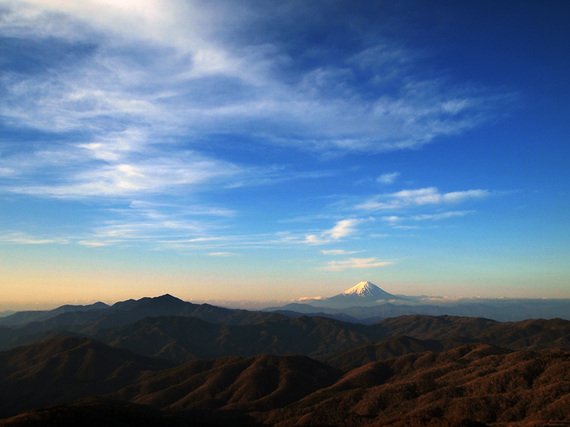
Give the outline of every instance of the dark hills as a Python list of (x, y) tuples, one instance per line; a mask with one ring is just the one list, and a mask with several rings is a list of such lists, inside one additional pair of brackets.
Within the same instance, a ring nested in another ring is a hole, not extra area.
[(80, 312), (105, 309), (109, 307), (106, 303), (98, 302), (91, 305), (81, 306), (83, 305), (65, 305), (52, 310), (24, 311), (16, 312), (5, 317), (0, 318), (0, 325), (7, 326), (16, 326), (33, 322), (43, 321), (63, 313), (70, 312)]
[[(523, 322), (504, 323), (475, 318), (408, 316), (385, 320), (369, 326), (342, 322), (324, 318), (302, 317), (269, 322), (261, 322), (250, 325), (225, 325), (213, 324), (189, 317), (164, 317), (148, 318), (124, 327), (99, 331), (93, 337), (114, 346), (127, 349), (148, 356), (165, 358), (179, 364), (197, 358), (212, 358), (230, 355), (248, 356), (262, 353), (277, 354), (302, 354), (317, 358), (325, 357), (330, 354), (342, 352), (367, 343), (372, 343), (395, 336), (405, 336), (422, 340), (440, 340), (458, 343), (473, 342), (484, 342), (511, 349), (536, 349), (558, 347), (570, 349), (570, 322), (558, 319), (548, 320), (531, 320)], [(392, 357), (408, 351), (391, 353)], [(450, 348), (442, 343), (440, 349)]]
[(226, 325), (214, 324), (190, 317), (163, 317), (145, 319), (128, 326), (100, 331), (94, 335), (95, 338), (120, 348), (125, 348), (148, 356), (162, 357), (177, 363), (199, 358), (212, 358), (230, 355), (250, 356), (262, 353), (275, 354), (289, 354), (293, 353), (317, 356), (348, 349), (360, 344), (383, 338), (379, 330), (361, 325), (336, 321), (329, 319), (305, 317), (291, 319), (285, 318), (278, 321), (266, 321), (248, 325)]
[[(206, 304), (198, 305), (183, 301), (170, 295), (165, 295), (155, 298), (143, 298), (139, 300), (129, 300), (117, 303), (112, 306), (104, 308), (95, 308), (87, 310), (82, 305), (78, 311), (56, 309), (46, 312), (30, 312), (25, 316), (17, 316), (19, 312), (0, 320), (0, 351), (39, 341), (44, 337), (49, 337), (63, 333), (84, 336), (92, 336), (95, 331), (107, 328), (115, 328), (131, 324), (148, 317), (165, 315), (174, 316), (193, 317), (211, 322), (231, 325), (236, 324), (251, 324), (259, 322), (287, 318), (275, 313), (254, 312), (243, 310), (234, 310), (217, 307)], [(37, 320), (28, 321), (30, 317)], [(1, 326), (3, 324), (12, 326)]]
[[(474, 343), (460, 345), (450, 350), (439, 352), (430, 351), (410, 354), (365, 364), (342, 373), (331, 367), (303, 356), (275, 356), (233, 357), (204, 361), (194, 361), (177, 367), (143, 374), (130, 384), (108, 395), (109, 405), (116, 413), (123, 402), (121, 413), (133, 425), (140, 421), (136, 414), (149, 413), (149, 417), (164, 425), (180, 425), (181, 418), (191, 425), (198, 420), (225, 425), (232, 419), (235, 426), (241, 423), (285, 426), (300, 425), (496, 425), (562, 425), (570, 420), (570, 351), (551, 349), (535, 352), (506, 350), (486, 344)], [(58, 407), (60, 417), (92, 409), (93, 401)], [(33, 410), (0, 424), (9, 425), (17, 420), (41, 419), (42, 411)], [(53, 409), (45, 408), (44, 417), (54, 417)], [(102, 412), (111, 410), (103, 405)]]
[(116, 349), (99, 342), (83, 338), (64, 337), (47, 341), (41, 344), (20, 347), (0, 353), (0, 415), (14, 414), (24, 409), (55, 403), (71, 402), (82, 397), (108, 393), (132, 382), (144, 371), (164, 369), (170, 365), (163, 360), (153, 360), (122, 349)]
[[(286, 406), (324, 387), (331, 385), (341, 376), (335, 369), (304, 356), (279, 356), (262, 355), (247, 358), (231, 357), (207, 361), (195, 361), (172, 369), (147, 376), (144, 380), (127, 387), (111, 397), (177, 411), (193, 409), (214, 409), (267, 411)], [(165, 394), (165, 384), (168, 390)]]
[(467, 344), (445, 352), (437, 353), (432, 352), (412, 354), (380, 362), (373, 362), (351, 371), (333, 385), (309, 396), (282, 411), (273, 411), (263, 422), (284, 425), (471, 425), (475, 422), (485, 424), (545, 425), (549, 422), (568, 422), (570, 409), (570, 352), (558, 350), (544, 350), (534, 353), (524, 351), (512, 352), (484, 344)]
[[(0, 350), (61, 336), (76, 336), (92, 338), (118, 348), (124, 348), (146, 356), (163, 358), (178, 364), (201, 358), (213, 358), (231, 355), (250, 356), (262, 353), (275, 354), (300, 354), (321, 358), (395, 336), (404, 336), (421, 340), (452, 340), (457, 343), (472, 342), (484, 342), (511, 349), (537, 349), (553, 347), (570, 348), (570, 321), (559, 319), (543, 320), (539, 319), (520, 322), (499, 322), (482, 318), (414, 315), (385, 319), (370, 326), (328, 318), (305, 316), (291, 318), (280, 314), (226, 309), (205, 304), (197, 305), (182, 301), (169, 295), (160, 297), (126, 301), (105, 309), (61, 313), (40, 322), (34, 322), (10, 328), (0, 326)], [(404, 349), (400, 352), (385, 353), (395, 356), (409, 352)], [(450, 348), (444, 344), (441, 349)]]
[[(483, 318), (413, 315), (385, 319), (369, 325), (311, 316), (288, 317), (281, 314), (228, 309), (185, 302), (169, 295), (125, 301), (112, 306), (56, 310), (35, 317), (29, 314), (11, 319), (11, 326), (0, 326), (0, 347), (9, 350), (0, 352), (0, 417), (15, 416), (0, 425), (83, 424), (96, 420), (112, 426), (111, 420), (122, 419), (123, 425), (141, 425), (141, 413), (157, 425), (349, 425), (522, 425), (570, 422), (570, 321), (559, 319), (533, 319), (516, 322), (500, 322)], [(37, 319), (27, 323), (17, 323), (26, 318)]]
[(97, 397), (93, 398), (83, 399), (70, 404), (58, 404), (26, 411), (16, 416), (5, 419), (0, 419), (0, 426), (7, 427), (41, 426), (46, 427), (74, 427), (78, 426), (87, 427), (116, 426), (124, 427), (131, 426), (175, 427), (204, 426), (202, 422), (192, 422), (187, 415), (184, 419), (171, 414), (166, 414), (159, 410), (148, 406), (113, 400), (105, 398)]

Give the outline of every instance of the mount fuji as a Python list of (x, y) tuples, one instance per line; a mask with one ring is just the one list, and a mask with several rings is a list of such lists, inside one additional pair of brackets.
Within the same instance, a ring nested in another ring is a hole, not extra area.
[(366, 319), (376, 317), (388, 317), (395, 313), (402, 314), (410, 314), (407, 308), (403, 311), (398, 308), (404, 304), (412, 304), (418, 301), (417, 297), (390, 294), (369, 281), (363, 281), (339, 294), (326, 298), (319, 297), (315, 298), (303, 298), (297, 301), (278, 307), (267, 307), (263, 311), (277, 311), (290, 316), (301, 313), (311, 315), (323, 315), (345, 321), (353, 321), (357, 319)]
[(364, 281), (358, 283), (358, 284), (342, 293), (336, 296), (331, 298), (342, 296), (357, 296), (363, 298), (375, 298), (376, 300), (381, 299), (393, 299), (397, 297), (383, 290), (374, 284), (368, 281)]
[(363, 281), (339, 294), (326, 298), (306, 298), (296, 303), (289, 304), (283, 308), (290, 310), (297, 311), (306, 312), (307, 307), (317, 308), (342, 309), (352, 307), (366, 307), (375, 306), (379, 304), (403, 300), (407, 300), (409, 297), (391, 294), (383, 290), (374, 284), (368, 281)]
[(401, 297), (388, 293), (369, 281), (364, 281), (339, 294), (323, 300), (327, 306), (339, 306), (362, 305), (367, 305), (374, 304), (380, 301), (399, 300)]

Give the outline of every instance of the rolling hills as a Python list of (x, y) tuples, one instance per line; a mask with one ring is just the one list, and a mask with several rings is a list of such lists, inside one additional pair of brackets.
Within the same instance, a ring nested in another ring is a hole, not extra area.
[[(244, 357), (233, 356), (211, 360), (192, 361), (176, 367), (139, 373), (129, 385), (115, 384), (116, 389), (105, 396), (105, 400), (78, 402), (41, 410), (31, 409), (19, 415), (0, 421), (0, 425), (31, 425), (43, 416), (47, 421), (56, 415), (77, 422), (98, 406), (101, 412), (119, 411), (124, 426), (140, 424), (140, 414), (148, 412), (161, 425), (178, 425), (185, 420), (190, 425), (205, 423), (225, 425), (232, 419), (234, 424), (291, 426), (296, 425), (504, 425), (510, 423), (521, 425), (562, 425), (570, 420), (570, 351), (558, 349), (531, 351), (514, 351), (479, 343), (461, 345), (446, 351), (427, 351), (371, 362), (343, 371), (304, 356), (279, 356), (263, 355)], [(89, 380), (79, 378), (87, 385)]]
[(410, 315), (384, 319), (368, 325), (315, 316), (292, 317), (270, 312), (253, 312), (187, 303), (169, 295), (125, 301), (109, 306), (99, 305), (20, 315), (0, 327), (0, 386), (0, 425), (70, 425), (121, 420), (121, 425), (140, 425), (145, 418), (157, 425), (317, 425), (539, 425), (570, 423), (570, 321), (561, 319), (529, 319), (515, 323), (474, 317)]

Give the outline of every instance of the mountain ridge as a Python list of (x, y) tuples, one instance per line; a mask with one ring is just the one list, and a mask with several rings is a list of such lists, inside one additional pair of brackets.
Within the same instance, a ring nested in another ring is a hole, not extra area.
[[(426, 424), (428, 420), (449, 421), (449, 425), (478, 425), (523, 422), (570, 421), (570, 321), (559, 319), (530, 319), (519, 322), (502, 322), (480, 317), (409, 315), (385, 319), (369, 325), (311, 316), (289, 317), (273, 313), (253, 312), (187, 303), (169, 295), (122, 302), (114, 309), (95, 310), (60, 313), (49, 319), (13, 328), (0, 327), (0, 335), (12, 341), (21, 333), (34, 332), (34, 344), (0, 352), (0, 410), (5, 417), (23, 411), (14, 425), (25, 425), (26, 417), (42, 420), (69, 412), (71, 418), (110, 406), (111, 417), (135, 417), (137, 411), (151, 410), (160, 421), (166, 414), (191, 418), (189, 424), (226, 425), (240, 419), (247, 425), (339, 425), (393, 425)], [(74, 402), (75, 398), (90, 398), (99, 393), (112, 401)], [(352, 291), (365, 293), (370, 286), (365, 282)], [(32, 410), (41, 405), (59, 404), (52, 409)], [(0, 421), (0, 427), (12, 421)]]
[[(248, 357), (231, 356), (209, 360), (198, 360), (174, 367), (142, 373), (123, 386), (119, 380), (114, 390), (98, 398), (39, 409), (32, 409), (8, 419), (0, 420), (0, 425), (39, 425), (50, 420), (52, 425), (77, 425), (79, 420), (89, 420), (93, 413), (106, 414), (106, 423), (121, 422), (125, 425), (141, 425), (141, 413), (150, 415), (149, 420), (165, 422), (159, 425), (352, 425), (356, 426), (379, 425), (405, 426), (410, 425), (480, 426), (485, 425), (566, 425), (570, 419), (570, 350), (550, 349), (535, 351), (505, 349), (484, 343), (466, 343), (441, 351), (423, 351), (367, 362), (342, 370), (304, 356), (296, 355), (259, 355)], [(43, 387), (38, 390), (45, 401), (54, 401), (53, 389)], [(46, 346), (46, 357), (51, 358), (48, 348), (55, 348), (56, 354), (61, 345), (56, 342)], [(68, 345), (65, 354), (76, 351), (74, 344)], [(48, 374), (53, 375), (58, 371), (48, 366)], [(8, 390), (0, 379), (0, 389)], [(91, 346), (88, 341), (78, 346)]]
[(349, 296), (357, 296), (365, 298), (372, 298), (385, 299), (381, 297), (394, 298), (394, 295), (388, 293), (383, 290), (374, 284), (368, 281), (363, 281), (336, 296), (342, 295)]

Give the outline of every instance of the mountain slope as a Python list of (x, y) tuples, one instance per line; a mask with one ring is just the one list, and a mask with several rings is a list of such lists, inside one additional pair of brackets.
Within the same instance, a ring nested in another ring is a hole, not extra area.
[(108, 393), (132, 382), (144, 371), (163, 369), (171, 365), (163, 360), (155, 360), (140, 356), (126, 350), (116, 349), (90, 339), (65, 337), (52, 340), (39, 344), (20, 347), (0, 353), (0, 416), (15, 414), (23, 410), (43, 405), (65, 402), (71, 402), (79, 398), (99, 394)]
[(127, 402), (115, 401), (105, 398), (96, 397), (79, 400), (70, 404), (58, 404), (40, 408), (35, 408), (6, 419), (0, 419), (0, 427), (23, 427), (27, 426), (34, 427), (44, 426), (57, 427), (91, 427), (112, 426), (129, 427), (142, 426), (165, 427), (185, 427), (204, 424), (194, 422), (192, 418), (187, 416), (183, 418), (172, 414), (166, 414), (161, 411), (151, 407)]
[(139, 300), (130, 300), (119, 302), (110, 307), (103, 308), (83, 309), (74, 312), (69, 306), (64, 310), (57, 309), (47, 313), (41, 312), (44, 319), (16, 325), (9, 328), (0, 326), (0, 351), (35, 342), (41, 341), (42, 337), (57, 336), (67, 333), (72, 335), (93, 336), (100, 330), (125, 326), (149, 317), (164, 316), (179, 316), (194, 317), (218, 324), (240, 325), (255, 324), (261, 322), (280, 321), (288, 317), (275, 313), (228, 309), (204, 304), (198, 305), (183, 301), (167, 294), (162, 296), (153, 298), (143, 298)]
[(395, 336), (373, 343), (367, 344), (339, 353), (322, 358), (321, 360), (334, 367), (346, 369), (359, 367), (371, 362), (385, 360), (407, 354), (429, 351), (441, 351), (451, 349), (463, 343), (451, 338), (440, 340), (421, 340), (406, 336)]
[(165, 371), (149, 375), (142, 380), (112, 395), (111, 397), (170, 410), (183, 411), (191, 409), (261, 410), (266, 411), (286, 406), (324, 387), (331, 385), (341, 377), (338, 371), (324, 364), (303, 356), (281, 356), (262, 355), (247, 358), (231, 357), (207, 361), (196, 361)]
[(0, 325), (13, 327), (23, 325), (32, 322), (39, 322), (59, 315), (63, 313), (74, 312), (82, 312), (94, 310), (102, 310), (110, 307), (106, 303), (98, 302), (90, 305), (65, 305), (52, 310), (22, 311), (17, 312), (5, 317), (0, 318)]
[(337, 296), (357, 296), (363, 298), (386, 299), (394, 299), (395, 296), (384, 291), (377, 286), (372, 283), (367, 281), (360, 282), (353, 287), (345, 291)]
[(360, 306), (375, 305), (382, 301), (395, 300), (401, 299), (401, 297), (396, 296), (384, 291), (377, 286), (370, 282), (364, 281), (337, 295), (320, 300), (314, 300), (310, 302), (317, 307), (344, 308), (354, 306)]
[[(152, 417), (149, 407), (154, 408), (155, 414), (170, 414), (181, 417), (208, 416), (207, 421), (212, 425), (238, 424), (249, 420), (248, 424), (287, 426), (302, 425), (406, 426), (411, 425), (464, 426), (491, 425), (567, 425), (570, 421), (570, 352), (558, 349), (542, 350), (538, 352), (512, 351), (484, 344), (465, 344), (443, 352), (427, 351), (369, 363), (342, 374), (329, 366), (301, 356), (278, 356), (230, 357), (206, 361), (195, 361), (173, 368), (140, 376), (137, 381), (107, 396), (115, 401), (122, 400), (137, 404)], [(61, 411), (86, 410), (88, 403), (66, 406)], [(124, 403), (124, 411), (130, 406)]]
[(339, 322), (331, 319), (304, 317), (289, 319), (285, 317), (279, 321), (263, 322), (247, 325), (223, 325), (210, 323), (191, 317), (172, 317), (165, 316), (144, 319), (131, 325), (99, 331), (93, 337), (115, 347), (124, 348), (148, 356), (165, 358), (179, 364), (193, 359), (222, 357), (230, 355), (249, 356), (263, 353), (274, 354), (300, 354), (316, 356), (347, 350), (355, 346), (384, 338), (377, 331), (363, 325)]
[(390, 426), (425, 425), (486, 425), (491, 423), (525, 425), (545, 425), (549, 422), (570, 422), (570, 352), (559, 350), (545, 350), (535, 353), (523, 351), (513, 352), (483, 344), (468, 344), (440, 353), (427, 352), (403, 356), (385, 361), (370, 363), (347, 373), (335, 384), (310, 395), (293, 405), (260, 417), (265, 423), (283, 426), (302, 425), (377, 425)]
[[(125, 420), (141, 423), (137, 411), (148, 414), (149, 421), (166, 425), (197, 424), (224, 425), (241, 423), (285, 426), (300, 425), (382, 425), (393, 426), (416, 425), (558, 425), (570, 422), (570, 351), (559, 349), (532, 351), (515, 351), (480, 343), (462, 344), (446, 351), (424, 351), (372, 362), (342, 372), (328, 365), (303, 356), (260, 355), (249, 357), (233, 356), (211, 360), (197, 360), (172, 368), (157, 370), (156, 362), (88, 340), (68, 338), (0, 353), (0, 400), (5, 415), (38, 404), (47, 405), (107, 392), (110, 401), (93, 400), (33, 411), (10, 420), (0, 421), (0, 425), (29, 425), (55, 419), (76, 420), (98, 411), (107, 423)], [(412, 351), (430, 344), (396, 336), (384, 343), (394, 346), (409, 346)], [(314, 324), (300, 323), (312, 333)], [(468, 323), (459, 329), (470, 329), (476, 322)], [(324, 322), (325, 330), (332, 325)]]

